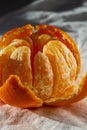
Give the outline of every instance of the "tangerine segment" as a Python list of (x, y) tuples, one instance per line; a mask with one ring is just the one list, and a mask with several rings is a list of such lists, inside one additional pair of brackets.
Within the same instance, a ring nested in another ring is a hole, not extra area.
[(24, 39), (28, 41), (29, 42), (30, 42), (30, 38), (29, 38), (31, 35), (34, 29), (30, 24), (27, 24), (27, 25), (17, 28), (11, 30), (7, 32), (1, 37), (0, 42), (0, 48), (2, 48), (8, 45), (13, 41), (11, 40), (18, 39)]
[(16, 39), (12, 40), (12, 41), (9, 46), (15, 46), (17, 48), (21, 46), (26, 46), (30, 48), (32, 47), (30, 45), (26, 40), (22, 39)]
[(15, 46), (16, 48), (20, 47), (25, 46), (29, 47), (31, 51), (31, 59), (33, 62), (33, 54), (34, 52), (33, 47), (33, 43), (31, 38), (30, 41), (30, 42), (23, 39), (16, 39), (12, 40), (12, 41), (9, 46)]
[(9, 59), (11, 54), (16, 48), (13, 46), (7, 46), (7, 47), (1, 50), (0, 53), (0, 86), (6, 81), (8, 77), (10, 72), (12, 71), (13, 67), (8, 65), (11, 63), (9, 63), (10, 59)]
[(70, 80), (75, 80), (76, 76), (77, 76), (76, 71), (77, 73), (77, 65), (76, 60), (72, 53), (70, 51), (61, 41), (57, 40), (52, 40), (48, 42), (49, 46), (56, 46), (56, 47), (60, 52), (63, 56), (68, 66), (70, 74)]
[[(70, 98), (70, 96), (66, 98), (60, 98), (62, 97), (58, 98), (54, 98), (53, 100), (53, 98), (49, 100), (45, 101), (45, 104), (52, 106), (57, 106), (68, 105), (78, 101), (86, 97), (87, 95), (87, 72), (86, 75), (82, 78), (78, 87), (78, 90), (74, 93), (73, 94)], [(74, 87), (75, 87), (75, 86), (74, 85)]]
[(0, 98), (3, 102), (8, 104), (11, 105), (23, 108), (39, 107), (42, 106), (42, 102), (43, 103), (41, 99), (36, 96), (35, 95), (32, 90), (28, 87), (26, 87), (21, 83), (20, 78), (16, 75), (10, 75), (8, 79), (6, 81), (0, 88)]
[(41, 51), (42, 53), (43, 47), (48, 41), (52, 39), (52, 37), (48, 34), (40, 34), (37, 32), (36, 32), (32, 34), (31, 37), (31, 38), (33, 42), (34, 55), (35, 57), (35, 54), (39, 51)]
[(44, 100), (45, 100), (51, 96), (53, 89), (53, 73), (51, 65), (47, 56), (45, 56), (42, 52), (38, 52), (35, 56), (34, 61), (34, 87), (33, 85), (34, 89), (34, 90), (37, 96)]
[(38, 50), (42, 51), (43, 50), (43, 46), (49, 41), (53, 38), (48, 34), (41, 34), (43, 35), (39, 35), (37, 41), (38, 46)]
[[(43, 53), (47, 56), (48, 56), (50, 62), (52, 66), (54, 76), (54, 80), (53, 91), (52, 97), (60, 97), (62, 94), (62, 96), (66, 95), (64, 93), (69, 89), (70, 91), (72, 87), (73, 90), (72, 91), (71, 90), (69, 94), (69, 90), (67, 95), (68, 97), (70, 93), (70, 95), (73, 94), (75, 88), (73, 87), (72, 86), (73, 82), (75, 78), (77, 69), (77, 65), (74, 57), (68, 48), (61, 42), (57, 40), (53, 40), (51, 41), (50, 41), (45, 45), (43, 49)], [(68, 58), (69, 61), (71, 61), (69, 64), (66, 58)], [(62, 48), (60, 51), (60, 46), (62, 46)]]
[[(11, 46), (6, 46), (6, 47), (0, 50), (0, 56), (4, 55), (5, 56), (8, 58), (9, 58), (11, 54), (16, 48), (17, 47)], [(1, 61), (1, 60), (0, 59), (0, 61)]]
[(71, 37), (65, 32), (60, 29), (53, 26), (47, 25), (37, 25), (36, 28), (37, 29), (39, 34), (48, 34), (56, 38), (61, 41), (61, 42), (67, 46), (67, 49), (68, 47), (70, 51), (71, 51), (75, 58), (77, 63), (77, 76), (79, 74), (81, 65), (80, 56), (79, 51), (75, 43)]
[[(31, 60), (31, 52), (30, 48), (29, 48), (26, 46), (21, 46), (23, 47), (18, 47), (15, 51), (14, 50), (10, 56), (10, 58), (13, 62), (8, 63), (12, 66), (13, 66), (13, 70), (12, 75), (13, 73), (14, 71), (14, 74), (18, 75), (20, 78), (23, 84), (26, 85), (30, 86), (32, 89), (32, 75)], [(10, 70), (9, 71), (10, 73)]]
[[(30, 58), (31, 52), (29, 48), (25, 46), (20, 47), (16, 48), (14, 46), (8, 46), (6, 47), (1, 51), (4, 52), (4, 53), (5, 54), (1, 53), (2, 55), (0, 57), (0, 86), (2, 86), (2, 85), (8, 78), (11, 74), (16, 75), (18, 75), (19, 76), (21, 80), (24, 85), (28, 85), (32, 87), (32, 75), (31, 62)], [(5, 49), (9, 47), (9, 52), (7, 51), (8, 49)], [(9, 54), (11, 55), (8, 55)]]

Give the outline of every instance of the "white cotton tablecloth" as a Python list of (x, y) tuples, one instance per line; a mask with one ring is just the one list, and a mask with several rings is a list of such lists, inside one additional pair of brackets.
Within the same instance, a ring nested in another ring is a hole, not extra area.
[[(64, 4), (69, 0), (60, 0), (62, 1), (57, 3), (56, 4), (57, 0), (50, 0), (50, 3), (48, 0), (36, 0), (38, 1), (32, 3), (31, 5), (27, 5), (27, 6), (19, 10), (13, 12), (0, 18), (0, 35), (1, 35), (5, 32), (15, 27), (21, 26), (25, 24), (30, 23), (34, 25), (39, 24), (47, 24), (54, 25), (62, 29), (71, 35), (76, 42), (78, 46), (81, 56), (82, 63), (82, 67), (80, 77), (82, 77), (87, 70), (87, 4), (86, 0), (82, 3), (82, 5), (73, 8), (69, 10), (63, 11), (57, 11), (57, 9), (60, 5)], [(73, 104), (66, 107), (67, 106), (59, 107), (49, 107), (45, 106), (40, 108), (32, 109), (22, 109), (18, 108), (5, 104), (1, 103), (0, 108), (0, 130), (87, 130), (87, 98), (85, 98), (85, 99)], [(46, 5), (46, 1), (47, 1), (48, 6)], [(53, 9), (53, 6), (55, 10), (51, 10)]]

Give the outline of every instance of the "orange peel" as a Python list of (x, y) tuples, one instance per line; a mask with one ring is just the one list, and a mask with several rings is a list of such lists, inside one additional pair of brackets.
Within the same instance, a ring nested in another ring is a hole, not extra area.
[(43, 103), (41, 99), (36, 96), (35, 95), (31, 89), (28, 88), (30, 87), (25, 87), (21, 82), (19, 77), (16, 75), (10, 75), (8, 79), (6, 81), (2, 86), (0, 89), (0, 96), (1, 100), (5, 103), (7, 103), (11, 105), (23, 108), (34, 107), (40, 107), (42, 104)]
[(75, 83), (78, 78), (79, 72), (80, 74), (81, 63), (80, 54), (75, 42), (74, 41), (67, 33), (56, 27), (48, 25), (38, 25), (36, 26), (36, 30), (34, 33), (34, 27), (29, 24), (22, 27), (17, 28), (9, 31), (2, 36), (0, 40), (0, 49), (1, 47), (0, 56), (0, 100), (1, 100), (5, 103), (15, 106), (23, 108), (39, 107), (43, 105), (43, 104), (47, 105), (56, 106), (67, 105), (78, 101), (86, 97), (87, 95), (87, 72), (85, 75), (81, 80), (79, 85), (76, 86)]
[(34, 29), (33, 26), (32, 26), (29, 24), (27, 25), (13, 29), (7, 32), (1, 37), (0, 42), (0, 48), (3, 48), (8, 45), (15, 39), (23, 39), (29, 42), (30, 45), (32, 41), (31, 40), (29, 37), (32, 33)]

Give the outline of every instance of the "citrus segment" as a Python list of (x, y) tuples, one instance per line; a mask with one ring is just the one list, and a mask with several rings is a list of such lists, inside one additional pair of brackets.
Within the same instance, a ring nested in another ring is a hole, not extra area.
[(67, 48), (69, 48), (72, 53), (73, 54), (75, 58), (77, 63), (77, 69), (78, 67), (77, 72), (77, 74), (79, 74), (81, 65), (80, 56), (79, 51), (74, 41), (73, 40), (67, 33), (60, 29), (56, 27), (48, 25), (37, 25), (36, 28), (38, 31), (38, 33), (43, 34), (48, 34), (52, 36), (53, 38), (54, 36), (56, 40), (57, 39), (61, 41), (61, 42), (67, 46)]
[[(0, 56), (4, 55), (5, 56), (9, 58), (9, 57), (11, 54), (16, 48), (13, 46), (7, 46), (1, 50), (0, 51)], [(0, 61), (2, 61), (1, 59)]]
[(9, 46), (15, 46), (17, 48), (21, 46), (26, 46), (30, 48), (30, 45), (26, 40), (22, 39), (16, 39), (12, 40), (12, 41)]
[(38, 37), (37, 42), (38, 46), (38, 50), (42, 51), (45, 44), (52, 39), (51, 35), (47, 34), (43, 34), (39, 36)]
[[(12, 46), (8, 46), (1, 51), (2, 52), (0, 58), (0, 86), (4, 83), (11, 74), (17, 75), (19, 76), (21, 80), (24, 85), (28, 85), (32, 87), (32, 73), (31, 62), (30, 58), (31, 54), (30, 54), (31, 52), (29, 48), (25, 46), (24, 46), (17, 48), (16, 48)], [(8, 49), (9, 47), (9, 51), (7, 51)], [(9, 54), (11, 55), (8, 55)]]
[(0, 86), (6, 81), (9, 75), (13, 68), (12, 67), (11, 65), (10, 67), (10, 60), (11, 62), (10, 57), (11, 54), (16, 48), (12, 46), (7, 46), (7, 47), (1, 50), (0, 53)]
[(19, 76), (21, 80), (24, 85), (28, 85), (32, 87), (32, 75), (31, 60), (31, 53), (30, 49), (26, 46), (21, 46), (23, 47), (18, 47), (15, 51), (14, 50), (10, 56), (10, 59), (14, 62), (10, 62), (12, 63), (11, 66), (13, 66), (13, 70), (15, 74)]
[[(86, 75), (81, 79), (80, 83), (76, 92), (75, 92), (70, 96), (66, 98), (61, 98), (61, 97), (57, 99), (58, 98), (54, 98), (53, 100), (53, 98), (49, 100), (45, 101), (45, 104), (52, 106), (57, 106), (68, 105), (76, 102), (79, 101), (84, 98), (87, 97), (87, 72)], [(75, 87), (77, 86), (72, 86)]]
[[(76, 75), (77, 76), (77, 73), (76, 72), (77, 72), (77, 63), (75, 58), (69, 49), (61, 41), (58, 40), (50, 40), (47, 44), (47, 46), (50, 46), (50, 49), (51, 47), (53, 48), (54, 47), (62, 54), (63, 57), (63, 56), (68, 66), (69, 69), (69, 72), (70, 72), (70, 80), (75, 80)], [(46, 50), (48, 54), (48, 50)], [(60, 63), (60, 64), (62, 64)], [(44, 47), (45, 48), (45, 47)], [(61, 62), (61, 61), (60, 61)], [(67, 73), (66, 74), (67, 74)]]
[[(51, 41), (50, 41), (45, 45), (43, 49), (43, 53), (48, 56), (50, 62), (52, 66), (54, 76), (54, 80), (53, 91), (52, 97), (60, 97), (62, 95), (64, 96), (65, 91), (72, 86), (74, 78), (75, 78), (77, 65), (76, 66), (76, 62), (72, 55), (72, 54), (66, 46), (59, 41), (57, 40), (53, 40)], [(69, 64), (68, 62), (67, 64), (66, 57), (68, 58), (72, 58), (67, 60), (71, 60), (72, 62)], [(71, 74), (73, 73), (74, 77), (71, 78)], [(74, 59), (74, 64), (72, 65), (71, 63), (73, 62)], [(62, 46), (62, 48), (60, 51), (60, 46)], [(70, 68), (70, 65), (74, 67)], [(71, 96), (71, 92), (70, 90), (70, 94)], [(72, 92), (73, 94), (74, 89)], [(67, 96), (69, 96), (68, 93)]]
[(47, 56), (46, 57), (43, 53), (39, 52), (35, 55), (34, 62), (34, 84), (33, 88), (34, 86), (34, 91), (36, 92), (37, 96), (44, 100), (45, 100), (50, 97), (52, 93), (53, 83), (53, 74), (51, 65)]

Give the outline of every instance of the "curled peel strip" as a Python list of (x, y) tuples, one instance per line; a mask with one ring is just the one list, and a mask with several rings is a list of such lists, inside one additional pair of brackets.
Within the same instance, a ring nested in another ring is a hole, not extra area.
[(34, 28), (30, 25), (25, 25), (25, 26), (14, 29), (10, 31), (3, 35), (0, 41), (0, 48), (3, 48), (0, 52), (0, 98), (2, 101), (11, 105), (23, 108), (38, 107), (42, 106), (43, 103), (47, 105), (58, 106), (65, 105), (78, 101), (87, 96), (87, 74), (83, 77), (81, 81), (79, 86), (76, 87), (74, 84), (79, 74), (81, 65), (80, 56), (78, 49), (75, 43), (70, 36), (63, 31), (53, 26), (41, 25), (36, 26), (36, 30), (37, 31), (33, 32)]

